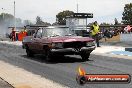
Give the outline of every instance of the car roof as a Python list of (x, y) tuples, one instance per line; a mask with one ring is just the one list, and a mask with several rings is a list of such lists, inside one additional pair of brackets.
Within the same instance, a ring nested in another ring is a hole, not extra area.
[(50, 26), (48, 27), (40, 27), (37, 29), (61, 29), (70, 28), (68, 27), (60, 27)]
[(63, 25), (61, 26), (62, 25), (58, 26), (50, 26), (38, 25), (26, 25), (26, 28), (39, 29), (41, 28), (46, 29), (44, 28), (49, 29), (62, 28), (70, 28), (68, 27)]

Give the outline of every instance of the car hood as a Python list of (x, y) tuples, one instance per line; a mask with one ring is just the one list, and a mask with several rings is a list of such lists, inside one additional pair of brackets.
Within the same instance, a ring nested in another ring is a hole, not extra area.
[(87, 42), (94, 41), (94, 39), (87, 37), (75, 36), (76, 37), (72, 36), (74, 37), (68, 36), (69, 37), (65, 36), (67, 37), (55, 37), (49, 38), (50, 42), (78, 42), (76, 41), (80, 42), (78, 41), (83, 42)]

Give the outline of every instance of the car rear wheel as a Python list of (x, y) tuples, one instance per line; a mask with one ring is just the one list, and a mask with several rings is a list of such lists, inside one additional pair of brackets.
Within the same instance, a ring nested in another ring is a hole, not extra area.
[(46, 49), (45, 52), (45, 59), (47, 62), (51, 61), (51, 54), (50, 49)]
[(34, 55), (32, 51), (30, 49), (26, 48), (26, 52), (28, 57), (33, 57)]
[(88, 61), (89, 59), (90, 53), (82, 53), (81, 56), (83, 61)]

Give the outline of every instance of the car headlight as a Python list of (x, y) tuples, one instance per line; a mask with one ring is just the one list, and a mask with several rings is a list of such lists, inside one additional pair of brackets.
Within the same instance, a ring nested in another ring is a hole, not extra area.
[(87, 41), (86, 46), (95, 46), (95, 43), (93, 42), (88, 42)]
[(57, 48), (63, 48), (63, 44), (61, 43), (52, 43), (52, 47)]

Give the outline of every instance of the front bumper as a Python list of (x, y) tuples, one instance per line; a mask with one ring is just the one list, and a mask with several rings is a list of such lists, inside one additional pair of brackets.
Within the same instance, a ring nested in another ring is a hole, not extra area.
[(23, 44), (22, 47), (24, 50), (26, 48)]
[(83, 47), (80, 49), (70, 48), (56, 49), (51, 49), (51, 53), (56, 54), (70, 55), (76, 54), (80, 54), (82, 52), (86, 52), (91, 53), (95, 48), (95, 46), (91, 46), (93, 47)]

